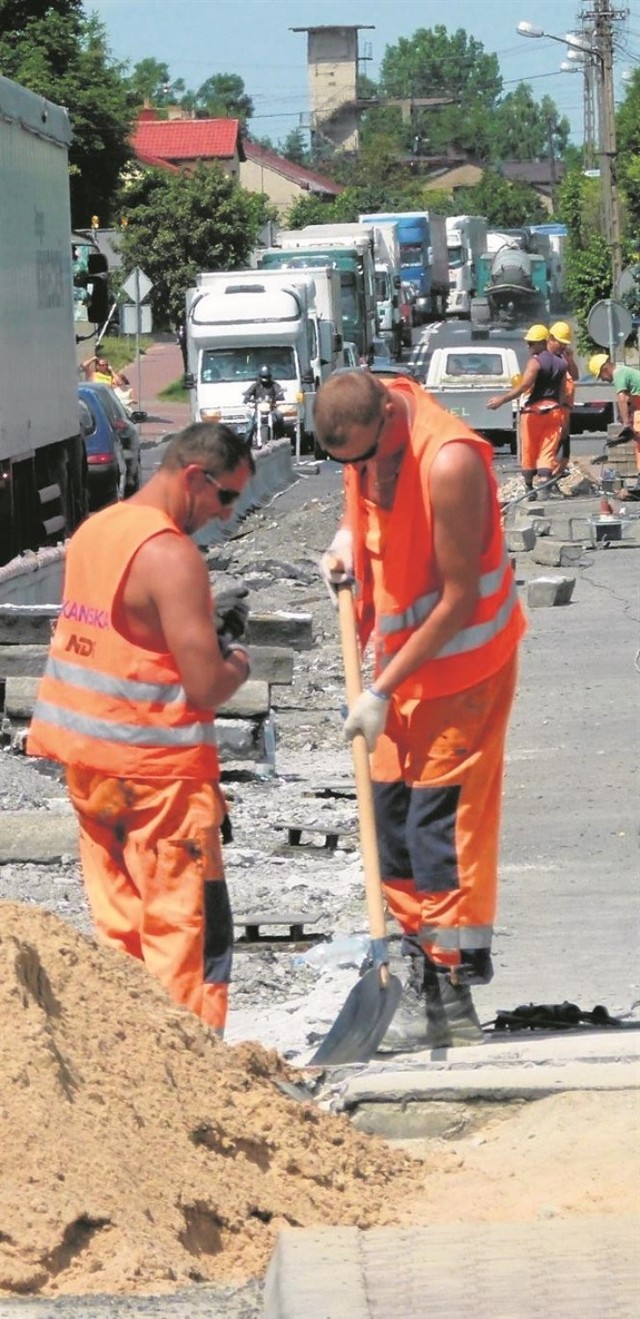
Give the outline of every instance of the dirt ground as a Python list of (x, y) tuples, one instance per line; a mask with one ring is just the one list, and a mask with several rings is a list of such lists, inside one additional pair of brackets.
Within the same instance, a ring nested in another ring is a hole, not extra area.
[(391, 1147), (286, 1090), (301, 1079), (275, 1054), (250, 1043), (232, 1048), (220, 1043), (194, 1016), (173, 1007), (141, 966), (75, 932), (49, 912), (4, 902), (0, 906), (0, 1111), (3, 1155), (0, 1176), (0, 1295), (53, 1297), (73, 1294), (161, 1292), (200, 1282), (225, 1282), (262, 1275), (281, 1226), (415, 1224), (630, 1212), (637, 1206), (638, 1096), (627, 1094), (567, 1094), (519, 1107), (460, 1140), (422, 1142), (408, 1151)]

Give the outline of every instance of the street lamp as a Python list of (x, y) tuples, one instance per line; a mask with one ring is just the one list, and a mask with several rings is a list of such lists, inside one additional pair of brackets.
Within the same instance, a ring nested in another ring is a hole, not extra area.
[(622, 268), (619, 195), (617, 186), (615, 112), (613, 76), (613, 48), (610, 29), (601, 26), (586, 36), (569, 33), (562, 37), (548, 32), (526, 21), (517, 24), (516, 30), (519, 35), (535, 39), (544, 37), (568, 46), (567, 61), (595, 67), (598, 81), (600, 181), (601, 203), (605, 235), (610, 246), (613, 288), (615, 292)]

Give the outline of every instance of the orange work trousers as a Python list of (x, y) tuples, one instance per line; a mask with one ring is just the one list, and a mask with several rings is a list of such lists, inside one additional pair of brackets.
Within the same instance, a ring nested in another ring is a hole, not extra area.
[(566, 418), (566, 409), (558, 405), (549, 406), (548, 402), (542, 402), (520, 412), (521, 467), (523, 474), (536, 474), (543, 476), (550, 476), (563, 469), (564, 461), (561, 456)]
[(378, 841), (383, 885), (388, 907), (412, 945), (418, 944), (433, 964), (458, 969), (470, 980), (481, 982), (491, 980), (491, 944), (496, 908), (500, 821), (505, 737), (516, 684), (517, 662), (515, 654), (499, 672), (483, 682), (457, 694), (430, 700), (391, 700), (385, 733), (378, 740), (371, 762)]
[(640, 473), (640, 395), (630, 395), (631, 413), (631, 425), (634, 433), (635, 445), (636, 467)]
[(232, 917), (223, 866), (219, 828), (225, 813), (224, 799), (217, 785), (193, 780), (145, 781), (111, 778), (92, 770), (67, 767), (67, 784), (80, 826), (80, 855), (84, 880), (95, 929), (103, 941), (141, 959), (176, 1002), (190, 1009), (222, 1037), (226, 1018), (233, 943)]

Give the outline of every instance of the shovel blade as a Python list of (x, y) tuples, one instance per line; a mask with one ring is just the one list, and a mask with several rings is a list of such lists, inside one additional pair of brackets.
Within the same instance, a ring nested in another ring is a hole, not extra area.
[(382, 984), (379, 968), (371, 968), (359, 980), (350, 992), (339, 1014), (327, 1035), (311, 1060), (311, 1064), (340, 1064), (366, 1062), (375, 1054), (387, 1031), (395, 1013), (402, 994), (402, 983), (397, 976), (389, 975), (386, 985)]

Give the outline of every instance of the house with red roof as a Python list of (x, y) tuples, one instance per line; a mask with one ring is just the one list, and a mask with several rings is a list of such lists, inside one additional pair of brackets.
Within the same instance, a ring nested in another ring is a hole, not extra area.
[(247, 139), (244, 144), (245, 157), (240, 166), (240, 184), (249, 191), (264, 193), (275, 207), (280, 217), (284, 216), (291, 206), (299, 197), (311, 194), (328, 202), (332, 201), (343, 191), (342, 187), (322, 174), (294, 163), (275, 152)]
[(275, 152), (242, 137), (242, 121), (235, 119), (200, 119), (177, 116), (161, 119), (154, 108), (146, 108), (140, 111), (132, 142), (135, 157), (141, 164), (176, 171), (194, 166), (199, 163), (217, 162), (248, 191), (264, 193), (282, 218), (298, 197), (311, 194), (330, 202), (342, 191), (342, 187), (316, 171), (295, 164)]
[(245, 158), (242, 136), (242, 124), (240, 120), (227, 118), (214, 119), (176, 118), (161, 119), (153, 108), (140, 111), (132, 141), (135, 156), (141, 163), (157, 167), (177, 169), (191, 167), (199, 163), (218, 162), (227, 174), (239, 181), (240, 165)]

